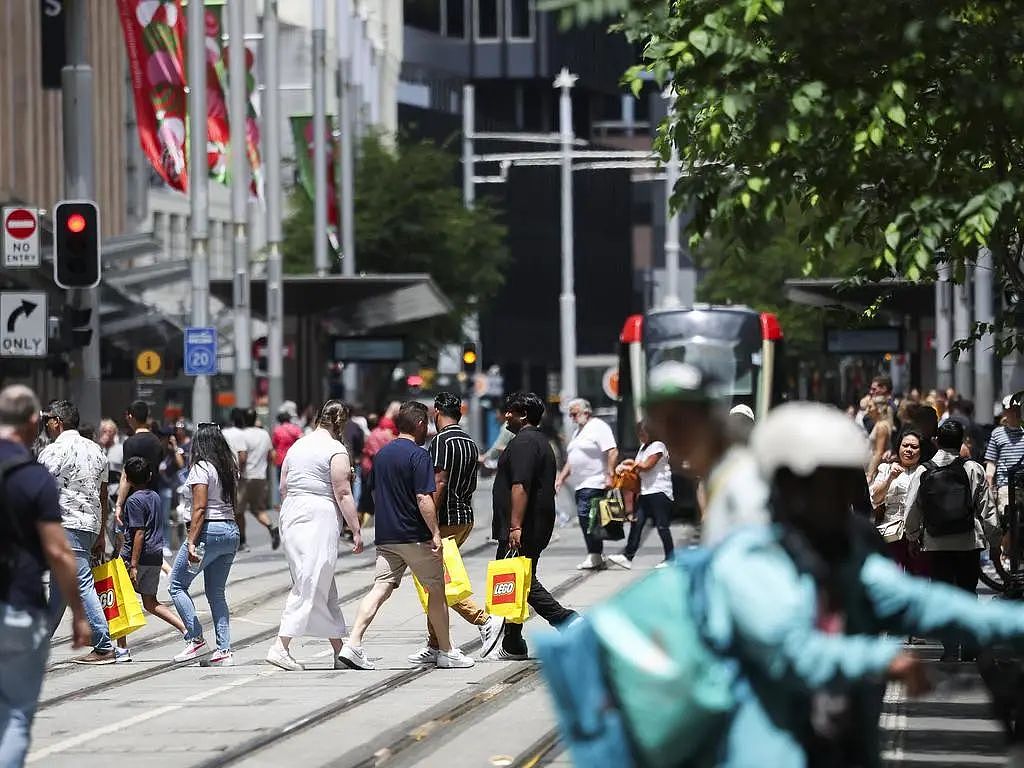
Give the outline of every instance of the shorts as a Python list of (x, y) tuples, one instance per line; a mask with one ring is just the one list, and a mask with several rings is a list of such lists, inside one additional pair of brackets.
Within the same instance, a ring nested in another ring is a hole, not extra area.
[(156, 565), (140, 565), (138, 568), (136, 592), (141, 595), (157, 595), (159, 587), (161, 571), (161, 567)]
[(407, 566), (428, 592), (436, 588), (442, 593), (444, 589), (444, 573), (442, 559), (432, 552), (432, 542), (377, 545), (377, 552), (374, 583), (386, 583), (398, 588)]
[(267, 510), (269, 506), (268, 499), (268, 482), (264, 479), (246, 479), (239, 482), (238, 495), (238, 502), (236, 510), (236, 516), (244, 515), (247, 510), (256, 515)]

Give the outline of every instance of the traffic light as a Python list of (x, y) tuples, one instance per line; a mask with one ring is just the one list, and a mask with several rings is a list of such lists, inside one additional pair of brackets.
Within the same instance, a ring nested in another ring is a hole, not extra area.
[(479, 357), (476, 343), (472, 342), (465, 342), (463, 346), (462, 359), (463, 367), (463, 371), (467, 377), (473, 376), (477, 373), (479, 365)]
[(74, 200), (57, 202), (54, 212), (54, 280), (57, 285), (66, 289), (95, 287), (99, 285), (101, 272), (100, 251), (99, 214), (97, 205), (91, 201)]

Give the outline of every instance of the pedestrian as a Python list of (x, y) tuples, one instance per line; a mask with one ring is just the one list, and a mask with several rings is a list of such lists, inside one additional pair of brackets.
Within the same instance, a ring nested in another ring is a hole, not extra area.
[(1003, 401), (1003, 424), (993, 430), (985, 453), (986, 471), (986, 479), (997, 500), (998, 512), (1005, 515), (1009, 504), (1010, 475), (1024, 467), (1024, 428), (1022, 430), (1021, 405), (1024, 400), (1024, 391), (1007, 397)]
[[(159, 437), (152, 432), (149, 426), (150, 407), (147, 403), (140, 400), (132, 401), (124, 416), (131, 435), (124, 441), (122, 456), (124, 462), (134, 456), (140, 456), (146, 460), (152, 472), (148, 488), (158, 494), (160, 493), (160, 478), (159, 469), (166, 453), (166, 449)], [(123, 506), (128, 494), (128, 484), (122, 473), (119, 486), (115, 511), (117, 526), (121, 527)]]
[(246, 478), (246, 471), (248, 460), (248, 446), (245, 431), (246, 422), (244, 409), (236, 407), (231, 410), (229, 417), (230, 421), (229, 425), (223, 428), (222, 434), (231, 449), (239, 473), (236, 486), (236, 494), (232, 501), (236, 510), (236, 523), (239, 528), (240, 541), (239, 552), (244, 552), (248, 551), (244, 527), (244, 516), (238, 513), (240, 497), (244, 493), (243, 488)]
[[(122, 526), (118, 537), (120, 546), (115, 547), (124, 562), (131, 581), (147, 612), (175, 628), (180, 633), (184, 634), (186, 628), (178, 616), (166, 606), (159, 603), (157, 597), (166, 543), (163, 530), (163, 500), (147, 487), (152, 471), (145, 459), (134, 455), (123, 468), (129, 484), (129, 495), (125, 504)], [(125, 638), (118, 639), (118, 647), (115, 651), (118, 664), (133, 661)]]
[(18, 768), (24, 764), (29, 745), (31, 728), (42, 684), (49, 650), (49, 619), (42, 584), (44, 570), (50, 570), (51, 584), (57, 584), (67, 599), (72, 615), (72, 646), (77, 649), (89, 643), (93, 634), (77, 589), (77, 565), (64, 530), (57, 486), (49, 472), (34, 460), (28, 448), (38, 434), (41, 406), (34, 392), (21, 384), (0, 389), (0, 646), (4, 650), (0, 655), (0, 766)]
[(346, 521), (353, 533), (353, 554), (363, 551), (362, 537), (351, 489), (351, 462), (347, 449), (340, 440), (350, 415), (349, 406), (337, 400), (327, 400), (320, 410), (314, 431), (298, 440), (290, 448), (282, 470), (281, 489), (282, 504), (281, 517), (282, 539), (292, 578), (292, 586), (282, 614), (278, 638), (268, 651), (266, 661), (290, 672), (305, 669), (289, 652), (292, 638), (304, 636), (329, 638), (334, 650), (336, 669), (344, 666), (337, 659), (341, 651), (346, 625), (339, 602), (335, 573), (340, 537), (340, 517)]
[(921, 434), (910, 427), (902, 432), (898, 454), (891, 463), (884, 463), (880, 465), (870, 486), (871, 503), (876, 510), (881, 508), (881, 515), (876, 514), (876, 526), (886, 545), (890, 557), (906, 571), (919, 576), (926, 576), (928, 571), (926, 558), (911, 554), (906, 534), (907, 502), (911, 482), (921, 471), (921, 448), (923, 441)]
[(868, 408), (868, 415), (874, 423), (868, 438), (871, 454), (866, 473), (866, 477), (869, 481), (873, 479), (878, 467), (886, 453), (890, 450), (893, 432), (895, 428), (893, 418), (893, 410), (887, 398), (882, 395), (876, 395), (871, 398)]
[(346, 424), (342, 441), (348, 450), (352, 466), (353, 481), (352, 486), (353, 495), (357, 508), (360, 500), (362, 485), (362, 475), (361, 468), (362, 456), (365, 445), (366, 435), (361, 425), (355, 420), (359, 417), (351, 417)]
[(433, 496), (436, 486), (430, 455), (422, 448), (428, 430), (426, 405), (412, 400), (401, 406), (395, 420), (400, 435), (376, 453), (370, 491), (374, 496), (376, 515), (376, 565), (375, 582), (369, 594), (361, 601), (352, 631), (338, 658), (344, 664), (354, 669), (370, 670), (375, 668), (362, 647), (363, 635), (383, 604), (399, 586), (406, 569), (410, 569), (428, 593), (428, 619), (438, 640), (439, 652), (435, 663), (438, 668), (469, 668), (475, 663), (450, 642), (448, 609), (445, 597), (442, 543)]
[[(117, 498), (123, 464), (123, 441), (121, 440), (117, 423), (111, 419), (103, 419), (100, 424), (97, 442), (106, 455), (108, 466), (107, 486), (108, 490), (108, 510), (116, 510)], [(117, 532), (117, 525), (116, 514), (108, 516), (108, 535), (113, 539)]]
[[(576, 612), (561, 605), (538, 579), (539, 559), (551, 540), (555, 522), (555, 492), (556, 460), (547, 438), (539, 429), (545, 410), (544, 402), (534, 393), (516, 392), (506, 396), (503, 405), (507, 428), (515, 435), (500, 455), (492, 489), (492, 536), (498, 542), (496, 560), (516, 554), (529, 558), (533, 567), (528, 599), (529, 606), (553, 627), (564, 628), (577, 617)], [(525, 660), (528, 656), (528, 648), (522, 633), (523, 624), (507, 622), (497, 658), (504, 660)]]
[(392, 428), (393, 423), (390, 419), (372, 414), (366, 419), (370, 432), (365, 439), (361, 463), (362, 475), (364, 488), (357, 505), (363, 528), (373, 526), (374, 512), (374, 495), (367, 490), (373, 483), (372, 476), (374, 459), (377, 453), (386, 445), (396, 438)]
[[(434, 420), (437, 433), (427, 449), (434, 467), (435, 487), (433, 497), (438, 516), (441, 539), (452, 537), (459, 548), (465, 543), (474, 527), (473, 497), (477, 484), (479, 450), (470, 436), (461, 426), (462, 399), (452, 392), (440, 392), (434, 398)], [(501, 638), (504, 618), (490, 616), (470, 597), (450, 606), (454, 611), (479, 631), (482, 643), (481, 656), (485, 657), (492, 652)], [(427, 624), (428, 640), (426, 646), (408, 657), (412, 663), (435, 663), (439, 652), (438, 640), (428, 619)]]
[(639, 474), (640, 486), (636, 518), (631, 524), (627, 543), (623, 553), (610, 556), (609, 561), (623, 568), (630, 569), (634, 558), (639, 548), (643, 529), (648, 520), (653, 521), (663, 546), (664, 560), (658, 567), (662, 567), (671, 558), (674, 548), (670, 527), (673, 499), (672, 473), (669, 463), (669, 455), (664, 442), (652, 439), (646, 423), (642, 420), (636, 427), (641, 446), (635, 459), (622, 462), (616, 469), (616, 473), (634, 471)]
[(239, 528), (240, 546), (245, 547), (245, 512), (249, 511), (268, 531), (271, 538), (272, 549), (276, 551), (282, 545), (278, 526), (273, 523), (268, 512), (269, 504), (269, 494), (268, 477), (270, 461), (273, 451), (271, 438), (267, 431), (256, 425), (257, 417), (255, 409), (249, 408), (244, 413), (245, 425), (242, 436), (246, 446), (244, 471), (239, 483), (238, 503), (236, 510), (236, 521)]
[[(980, 575), (982, 551), (998, 544), (1002, 532), (998, 525), (996, 510), (985, 479), (984, 469), (978, 463), (960, 456), (965, 436), (962, 424), (949, 417), (938, 429), (936, 454), (911, 481), (907, 494), (907, 537), (912, 551), (919, 550), (927, 554), (932, 578), (976, 595)], [(977, 649), (970, 645), (959, 646), (955, 641), (944, 639), (942, 661), (976, 661)]]
[(197, 574), (203, 572), (206, 595), (214, 623), (217, 648), (208, 661), (213, 666), (229, 666), (234, 663), (231, 648), (229, 608), (225, 596), (225, 587), (234, 558), (239, 546), (239, 533), (235, 519), (234, 504), (238, 473), (232, 450), (216, 424), (200, 423), (193, 440), (190, 470), (186, 483), (190, 514), (187, 536), (176, 557), (170, 577), (170, 596), (185, 627), (185, 649), (173, 658), (176, 662), (189, 661), (208, 651), (203, 630), (188, 590)]
[(567, 447), (567, 460), (555, 482), (556, 493), (570, 476), (574, 479), (577, 515), (586, 546), (587, 557), (576, 566), (579, 570), (606, 568), (603, 555), (603, 540), (589, 533), (591, 504), (596, 499), (602, 497), (611, 486), (618, 455), (614, 434), (607, 423), (593, 415), (590, 403), (586, 400), (578, 398), (568, 402), (568, 414), (576, 424), (576, 430)]
[[(45, 429), (51, 441), (39, 455), (39, 462), (47, 469), (57, 482), (62, 520), (68, 542), (76, 560), (77, 574), (77, 590), (92, 631), (93, 652), (72, 661), (86, 665), (114, 664), (115, 656), (106, 618), (98, 597), (92, 572), (92, 559), (100, 560), (105, 552), (105, 530), (108, 511), (107, 480), (107, 459), (97, 444), (80, 436), (77, 430), (80, 419), (78, 409), (66, 399), (50, 402), (43, 416)], [(59, 624), (65, 611), (68, 599), (62, 591), (63, 585), (59, 582), (51, 585), (50, 606), (51, 636)]]

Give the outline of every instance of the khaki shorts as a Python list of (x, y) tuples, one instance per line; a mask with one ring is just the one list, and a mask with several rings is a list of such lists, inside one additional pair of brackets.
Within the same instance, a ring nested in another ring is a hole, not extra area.
[(268, 509), (268, 482), (264, 479), (243, 479), (238, 484), (238, 502), (236, 510), (236, 516), (241, 516), (248, 510), (255, 516)]
[(431, 541), (421, 543), (411, 543), (378, 545), (375, 570), (375, 583), (388, 583), (397, 589), (408, 567), (428, 592), (436, 588), (443, 593), (444, 587), (444, 576), (442, 559), (433, 553)]

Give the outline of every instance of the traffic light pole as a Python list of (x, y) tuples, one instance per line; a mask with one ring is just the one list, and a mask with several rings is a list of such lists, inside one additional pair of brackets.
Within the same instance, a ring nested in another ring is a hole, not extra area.
[[(475, 129), (475, 91), (473, 85), (469, 84), (463, 86), (463, 134), (462, 138), (463, 172), (463, 188), (464, 206), (468, 209), (472, 209), (475, 203), (474, 164), (473, 160), (474, 152), (473, 136)], [(467, 388), (469, 407), (469, 433), (481, 446), (486, 442), (482, 419), (481, 399), (473, 381), (469, 381)], [(463, 333), (465, 338), (475, 343), (478, 356), (477, 370), (483, 365), (480, 359), (479, 318), (478, 310), (464, 320)]]
[(282, 238), (280, 160), (280, 89), (278, 0), (266, 0), (264, 12), (264, 58), (266, 77), (264, 120), (264, 139), (267, 241), (268, 245), (267, 272), (267, 358), (269, 421), (272, 426), (284, 399), (283, 350), (283, 326), (284, 314), (281, 242)]
[[(68, 65), (62, 69), (62, 110), (65, 198), (93, 200), (95, 189), (93, 147), (93, 72), (87, 61), (87, 0), (67, 0), (64, 5), (66, 17), (66, 41)], [(98, 424), (102, 418), (99, 311), (99, 287), (70, 291), (67, 297), (76, 309), (91, 311), (89, 326), (92, 332), (89, 343), (74, 353), (75, 370), (72, 379), (72, 399), (78, 407), (83, 423)]]

